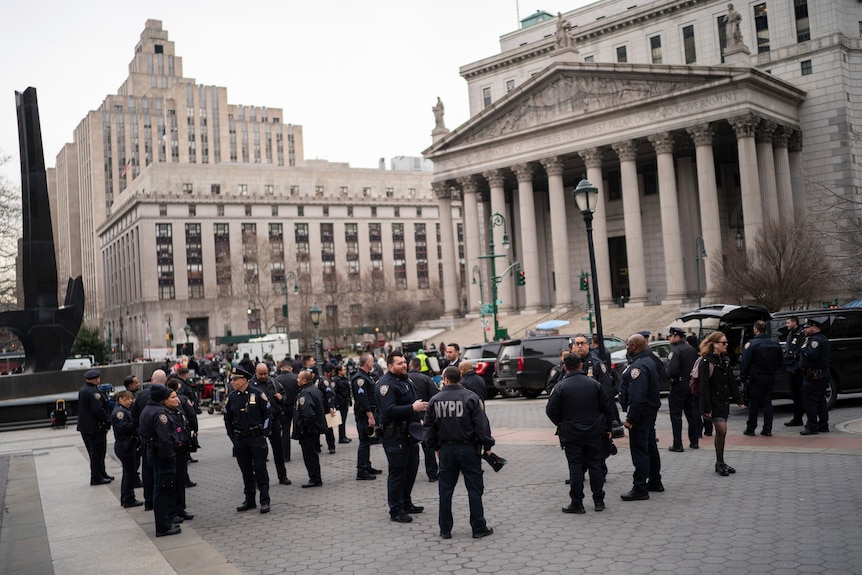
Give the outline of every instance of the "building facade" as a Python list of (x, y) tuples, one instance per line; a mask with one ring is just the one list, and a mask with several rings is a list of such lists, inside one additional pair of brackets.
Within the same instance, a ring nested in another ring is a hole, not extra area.
[[(464, 228), (486, 231), (465, 237), (466, 265), (482, 265), (491, 232), (498, 247), (505, 231), (512, 240), (512, 259), (520, 261), (526, 284), (520, 287), (508, 274), (499, 285), (500, 309), (530, 311), (584, 303), (576, 278), (590, 266), (584, 224), (570, 193), (584, 176), (601, 191), (593, 224), (601, 299), (635, 305), (674, 303), (690, 307), (701, 288), (708, 299), (721, 263), (750, 247), (768, 222), (794, 223), (814, 214), (831, 224), (859, 215), (860, 176), (853, 127), (862, 121), (862, 94), (857, 81), (862, 63), (862, 7), (853, 0), (752, 1), (734, 6), (715, 0), (654, 1), (640, 4), (611, 0), (596, 3), (551, 19), (527, 17), (519, 30), (501, 37), (501, 53), (460, 68), (469, 88), (471, 119), (455, 130), (436, 134), (425, 156), (435, 164), (434, 190), (443, 211), (456, 199), (463, 200)], [(469, 287), (472, 313), (487, 296), (448, 269), (444, 270), (445, 309), (450, 315), (459, 311), (458, 285)], [(503, 214), (507, 227), (489, 225), (493, 214)]]
[[(135, 50), (128, 77), (118, 91), (83, 119), (49, 171), (49, 188), (57, 213), (68, 217), (55, 217), (59, 277), (83, 275), (87, 300), (85, 323), (103, 328), (120, 357), (160, 356), (170, 344), (185, 342), (184, 326), (201, 349), (214, 349), (215, 337), (295, 330), (308, 325), (308, 308), (315, 302), (325, 309), (327, 326), (361, 325), (363, 304), (390, 291), (418, 303), (436, 301), (440, 283), (438, 205), (431, 190), (432, 171), (422, 169), (429, 161), (419, 158), (399, 158), (397, 163), (408, 169), (355, 169), (346, 164), (304, 160), (302, 127), (286, 123), (281, 109), (228, 104), (227, 88), (201, 85), (182, 75), (182, 62), (160, 21), (148, 20)], [(287, 318), (281, 309), (285, 301), (289, 306)]]

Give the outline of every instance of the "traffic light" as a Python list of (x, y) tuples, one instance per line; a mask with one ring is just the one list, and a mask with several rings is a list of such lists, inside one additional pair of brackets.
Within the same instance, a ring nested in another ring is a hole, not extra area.
[(282, 317), (288, 317), (288, 308), (287, 304), (282, 304)]
[(519, 270), (517, 274), (517, 285), (520, 286), (524, 286), (525, 284), (525, 273), (523, 270)]
[(580, 291), (589, 291), (589, 275), (585, 274), (580, 276)]

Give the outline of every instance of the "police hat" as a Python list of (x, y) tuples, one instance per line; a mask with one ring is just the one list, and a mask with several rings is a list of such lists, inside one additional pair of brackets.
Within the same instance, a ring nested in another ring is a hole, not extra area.
[(425, 441), (425, 431), (421, 423), (417, 422), (412, 422), (408, 424), (408, 433), (414, 440), (419, 441)]
[(160, 402), (166, 400), (171, 395), (171, 390), (164, 385), (156, 384), (151, 386), (150, 387), (150, 397), (153, 401)]
[(673, 327), (669, 328), (669, 337), (670, 335), (674, 335), (685, 338), (685, 332), (683, 329), (676, 327)]
[(803, 327), (815, 327), (820, 328), (822, 323), (812, 318), (807, 318), (803, 325)]
[(322, 370), (325, 373), (329, 373), (335, 370), (336, 368), (335, 364), (332, 363), (328, 361), (324, 363)]
[(84, 373), (85, 380), (91, 380), (95, 379), (100, 378), (101, 374), (101, 371), (97, 369), (91, 369)]
[(649, 339), (651, 332), (648, 330), (643, 330), (636, 332), (636, 333), (644, 337), (645, 338)]
[(237, 367), (233, 372), (230, 379), (234, 379), (242, 377), (248, 380), (252, 379), (252, 374), (248, 372), (248, 371), (241, 367)]

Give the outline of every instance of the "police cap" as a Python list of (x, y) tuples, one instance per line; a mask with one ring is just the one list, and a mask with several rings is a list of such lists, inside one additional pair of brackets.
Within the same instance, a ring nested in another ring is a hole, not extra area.
[(230, 379), (243, 378), (249, 380), (252, 378), (252, 374), (248, 372), (248, 371), (241, 367), (237, 367), (233, 372)]
[(153, 401), (160, 402), (165, 400), (169, 398), (171, 391), (169, 388), (164, 385), (157, 384), (150, 386), (150, 397)]
[(97, 369), (91, 369), (84, 373), (85, 380), (93, 380), (101, 377), (101, 371)]
[(673, 335), (685, 338), (685, 332), (683, 329), (676, 327), (672, 327), (670, 328), (669, 329), (669, 335)]
[(803, 327), (815, 327), (820, 328), (822, 323), (812, 318), (807, 318), (804, 324), (803, 323)]

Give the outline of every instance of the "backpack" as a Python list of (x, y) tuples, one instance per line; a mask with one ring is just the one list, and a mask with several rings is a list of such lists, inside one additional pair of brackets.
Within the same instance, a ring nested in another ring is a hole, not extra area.
[[(700, 395), (699, 378), (699, 367), (702, 361), (703, 357), (701, 356), (697, 358), (697, 359), (690, 373), (690, 391), (692, 395)], [(715, 367), (711, 364), (709, 364), (709, 376), (711, 377)]]

